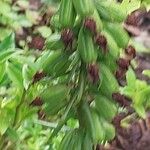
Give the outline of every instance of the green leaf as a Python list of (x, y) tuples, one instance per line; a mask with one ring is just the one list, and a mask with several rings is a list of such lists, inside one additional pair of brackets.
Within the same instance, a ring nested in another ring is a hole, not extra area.
[(136, 81), (136, 77), (134, 72), (131, 67), (130, 67), (127, 72), (126, 75), (127, 85), (132, 88), (135, 88)]
[(133, 100), (136, 105), (140, 105), (144, 103), (143, 102), (147, 99), (145, 99), (145, 95), (143, 95), (143, 92), (139, 92), (141, 93), (136, 93), (133, 98)]
[(23, 84), (22, 71), (19, 65), (15, 64), (12, 63), (7, 61), (6, 64), (6, 71), (9, 77), (12, 81), (12, 82), (18, 86), (18, 87), (22, 88), (23, 86)]
[(134, 105), (134, 109), (135, 109), (139, 116), (145, 119), (146, 117), (146, 113), (145, 109), (143, 105)]
[(1, 109), (0, 107), (0, 119), (1, 117), (0, 126), (0, 134), (3, 135), (6, 131), (8, 127), (9, 127), (13, 120), (14, 116), (14, 112), (10, 109), (5, 109), (7, 108)]
[(4, 51), (8, 49), (12, 49), (12, 51), (15, 47), (15, 37), (14, 33), (10, 35), (3, 40), (0, 44), (0, 52)]
[(25, 15), (20, 15), (16, 18), (18, 19), (16, 20), (19, 25), (23, 27), (31, 27), (32, 25), (32, 24), (27, 18)]
[(1, 106), (3, 108), (9, 109), (13, 109), (14, 113), (16, 110), (15, 109), (20, 102), (22, 96), (22, 92), (23, 93), (21, 89), (17, 88), (19, 89), (15, 88), (15, 93), (11, 94), (13, 93), (8, 94), (11, 95), (6, 99), (3, 100)]
[(61, 101), (67, 98), (70, 90), (69, 90), (67, 86), (63, 85), (54, 85), (56, 86), (52, 86), (46, 87), (48, 88), (44, 90), (40, 95), (42, 99), (46, 102), (51, 104), (52, 105), (51, 101), (52, 102), (55, 103), (53, 104), (58, 103), (55, 105), (59, 104), (59, 101)]
[(150, 70), (145, 70), (141, 73), (143, 74), (149, 77), (150, 77)]
[[(22, 55), (16, 55), (15, 57), (16, 61), (20, 62), (22, 65), (26, 64), (33, 69), (34, 69), (35, 73), (37, 70), (37, 68), (35, 62), (36, 58), (35, 57), (31, 55), (27, 57)], [(13, 59), (14, 59), (14, 58), (13, 57)]]
[(63, 85), (54, 85), (56, 86), (46, 87), (48, 88), (44, 90), (40, 95), (40, 96), (45, 103), (45, 111), (50, 115), (54, 115), (59, 111), (66, 105), (69, 95), (69, 90), (67, 86)]
[(134, 95), (133, 100), (134, 98), (134, 102), (136, 105), (140, 105), (146, 102), (147, 98), (148, 95), (149, 97), (150, 93), (150, 88), (148, 85), (147, 88), (146, 88), (142, 90), (137, 91), (136, 95)]
[(0, 83), (1, 86), (5, 86), (9, 84), (10, 83), (10, 79), (8, 77), (6, 73), (5, 73), (3, 78), (2, 79)]
[(121, 24), (115, 23), (106, 23), (105, 25), (105, 29), (110, 33), (116, 42), (119, 47), (122, 48), (126, 48), (130, 39), (129, 36)]
[(52, 34), (50, 37), (49, 36), (46, 40), (46, 48), (52, 50), (57, 50), (65, 48), (64, 47), (64, 45), (61, 39), (61, 35), (57, 33)]
[(148, 3), (146, 4), (150, 5), (150, 1), (148, 0), (142, 0), (143, 3)]
[(127, 0), (123, 0), (121, 4), (122, 9), (123, 9), (128, 13), (130, 13), (139, 8), (141, 3), (140, 0), (133, 0), (131, 1)]
[(50, 72), (55, 72), (53, 70), (55, 69), (51, 67), (54, 67), (54, 65), (57, 61), (58, 63), (59, 58), (63, 58), (61, 57), (62, 55), (62, 51), (52, 51), (43, 62), (43, 66), (42, 67), (45, 72), (49, 73)]
[(20, 106), (20, 110), (19, 108), (17, 119), (16, 124), (18, 124), (22, 121), (28, 118), (33, 117), (31, 116), (37, 112), (37, 108), (34, 108), (30, 107), (24, 103)]
[(18, 136), (17, 131), (12, 128), (9, 127), (6, 132), (6, 133), (11, 141), (15, 142), (19, 140), (19, 134)]
[(124, 86), (126, 87), (120, 88), (122, 94), (123, 94), (131, 98), (134, 97), (135, 93), (135, 89), (133, 89), (133, 88), (129, 86)]
[(46, 105), (44, 108), (44, 112), (48, 115), (53, 116), (51, 115), (56, 115), (64, 106), (65, 108), (66, 103), (63, 101), (59, 101), (59, 103), (55, 104), (57, 103), (47, 104)]
[(57, 13), (51, 17), (50, 24), (57, 29), (60, 29), (61, 27), (61, 25), (59, 21), (59, 14)]
[(119, 56), (120, 52), (120, 50), (114, 38), (110, 33), (105, 30), (104, 29), (103, 33), (106, 37), (107, 39), (109, 52), (111, 56), (112, 55), (116, 60)]
[(105, 133), (105, 140), (107, 141), (112, 140), (115, 136), (115, 129), (113, 125), (108, 122), (104, 119), (101, 120), (102, 122)]
[(1, 5), (0, 13), (5, 15), (6, 14), (11, 11), (11, 7), (8, 3), (1, 1), (0, 2), (0, 7)]
[(150, 9), (150, 1), (148, 0), (141, 0), (142, 2), (141, 6), (142, 4), (147, 10), (148, 12)]
[(42, 37), (46, 38), (50, 36), (52, 32), (50, 28), (51, 27), (44, 26), (40, 26), (39, 28), (38, 26), (38, 30), (37, 28), (38, 32), (42, 35)]
[(43, 66), (45, 62), (49, 56), (51, 52), (52, 51), (44, 51), (38, 59), (37, 58), (35, 65), (36, 63), (37, 69), (38, 70), (43, 69)]
[(3, 62), (10, 58), (11, 56), (15, 51), (9, 50), (10, 51), (6, 51), (0, 52), (0, 62)]
[(5, 63), (0, 63), (0, 82), (1, 82), (5, 74)]
[(135, 87), (136, 91), (140, 91), (146, 89), (148, 86), (146, 82), (147, 81), (137, 80), (136, 81)]
[(26, 16), (29, 21), (33, 24), (37, 24), (39, 22), (37, 21), (39, 18), (39, 12), (27, 9), (26, 12)]
[[(0, 27), (0, 34), (1, 32), (0, 37), (0, 41), (2, 41), (12, 33), (12, 29), (4, 27)], [(1, 23), (1, 18), (0, 21)]]
[(27, 90), (29, 85), (31, 84), (32, 80), (32, 78), (35, 73), (27, 64), (25, 64), (22, 69), (23, 83), (25, 89)]

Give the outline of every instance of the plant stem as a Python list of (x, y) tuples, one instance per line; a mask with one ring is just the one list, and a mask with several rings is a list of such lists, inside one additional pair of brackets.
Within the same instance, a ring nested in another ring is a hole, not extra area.
[(72, 100), (67, 107), (65, 111), (65, 113), (57, 126), (52, 133), (50, 137), (47, 142), (50, 143), (53, 137), (57, 135), (57, 134), (63, 126), (67, 120), (68, 119), (68, 115), (72, 106), (74, 103), (76, 99), (76, 97), (75, 95), (72, 99)]
[[(34, 123), (39, 124), (43, 126), (45, 126), (51, 128), (56, 128), (57, 127), (57, 123), (49, 122), (41, 120), (38, 120), (34, 121)], [(65, 131), (71, 130), (72, 129), (67, 126), (64, 126), (62, 129), (63, 133)]]
[(84, 66), (82, 62), (81, 66), (79, 78), (78, 85), (78, 91), (77, 95), (76, 104), (79, 104), (82, 98), (84, 92), (85, 86), (85, 77)]
[(23, 103), (25, 98), (26, 92), (24, 88), (23, 92), (20, 102), (16, 108), (15, 118), (14, 119), (13, 126), (14, 128), (17, 124), (17, 127), (19, 125), (17, 121), (18, 121), (19, 113), (20, 107)]
[(84, 87), (85, 82), (84, 75), (84, 70), (83, 72), (85, 65), (84, 67), (83, 63), (81, 63), (80, 74), (78, 83), (79, 87), (79, 90), (75, 91), (75, 92), (72, 97), (72, 99), (68, 106), (66, 108), (65, 113), (57, 126), (52, 133), (49, 139), (48, 138), (48, 143), (50, 143), (53, 137), (57, 135), (57, 134), (63, 126), (67, 120), (68, 119), (68, 115), (73, 105), (76, 101), (77, 100), (77, 98), (79, 103), (82, 98)]

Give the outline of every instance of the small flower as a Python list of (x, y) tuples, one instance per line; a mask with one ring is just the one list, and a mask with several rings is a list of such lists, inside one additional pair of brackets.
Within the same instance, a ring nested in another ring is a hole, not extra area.
[(107, 40), (105, 36), (100, 34), (99, 33), (96, 37), (96, 44), (101, 48), (102, 48), (103, 51), (106, 52), (108, 51), (107, 44)]
[(146, 9), (144, 8), (140, 8), (134, 11), (130, 14), (128, 15), (126, 21), (124, 22), (128, 25), (136, 26), (136, 27), (140, 25), (141, 21), (141, 17), (142, 19), (145, 13), (146, 13)]
[(136, 51), (134, 47), (130, 45), (125, 49), (125, 53), (132, 58), (132, 59), (136, 57)]
[(43, 104), (43, 103), (40, 97), (36, 97), (32, 102), (30, 105), (35, 106), (42, 106)]
[(61, 39), (63, 42), (65, 46), (66, 49), (69, 45), (69, 48), (72, 48), (72, 46), (74, 38), (74, 34), (72, 30), (70, 29), (64, 29), (61, 33)]
[(125, 76), (126, 70), (124, 70), (120, 68), (116, 71), (115, 76), (117, 79), (121, 79)]
[(37, 72), (33, 77), (33, 83), (40, 81), (40, 80), (46, 76), (44, 72)]
[(35, 36), (31, 39), (33, 40), (29, 43), (29, 48), (38, 49), (38, 50), (42, 50), (44, 46), (45, 40), (43, 37), (39, 36)]
[(113, 118), (112, 124), (113, 123), (117, 129), (120, 128), (121, 124), (121, 120), (122, 120), (128, 115), (124, 112), (122, 112), (118, 114)]
[(121, 107), (125, 107), (130, 106), (130, 102), (129, 99), (125, 96), (119, 93), (114, 93), (113, 92), (112, 97)]
[(118, 66), (123, 69), (127, 70), (130, 64), (130, 61), (126, 59), (122, 58), (118, 58), (120, 59), (117, 61)]
[(125, 23), (129, 25), (136, 26), (138, 26), (139, 18), (137, 17), (136, 16), (133, 12), (132, 14), (128, 15), (126, 20)]
[(98, 65), (94, 64), (90, 64), (88, 67), (88, 76), (90, 80), (93, 84), (96, 84), (99, 79), (99, 70)]
[(96, 23), (93, 19), (89, 18), (86, 18), (84, 22), (84, 27), (90, 31), (92, 32), (90, 33), (96, 34)]

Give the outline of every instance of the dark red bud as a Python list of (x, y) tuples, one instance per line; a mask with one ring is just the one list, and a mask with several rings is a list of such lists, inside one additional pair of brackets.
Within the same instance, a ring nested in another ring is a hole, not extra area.
[(70, 29), (64, 29), (61, 33), (61, 39), (63, 42), (65, 46), (66, 49), (69, 45), (69, 48), (72, 48), (72, 46), (74, 38), (74, 34), (72, 30)]
[(115, 74), (116, 79), (121, 79), (125, 76), (126, 70), (124, 70), (120, 68), (120, 69), (117, 70)]
[(126, 59), (122, 58), (118, 58), (120, 59), (117, 61), (118, 66), (123, 69), (126, 69), (127, 70), (130, 64), (130, 61)]
[(107, 44), (107, 40), (105, 36), (100, 34), (99, 33), (96, 37), (96, 44), (101, 48), (102, 48), (103, 51), (106, 52), (108, 51)]
[(34, 75), (33, 79), (33, 83), (40, 81), (40, 80), (46, 76), (44, 72), (38, 72)]
[(31, 105), (34, 106), (42, 106), (43, 104), (43, 103), (40, 97), (37, 97), (32, 101)]
[(120, 126), (121, 120), (125, 118), (127, 115), (125, 112), (122, 112), (118, 114), (113, 118), (113, 121), (112, 121), (116, 128), (119, 128)]
[(128, 15), (126, 20), (125, 23), (129, 25), (136, 26), (138, 26), (139, 18), (137, 18), (135, 14), (132, 14)]
[(134, 11), (130, 14), (128, 16), (125, 22), (127, 25), (138, 26), (140, 25), (141, 21), (140, 21), (142, 17), (143, 19), (143, 15), (146, 13), (146, 9), (144, 8), (140, 8)]
[(99, 79), (99, 70), (98, 65), (94, 64), (90, 64), (88, 67), (88, 76), (90, 80), (93, 84), (96, 84)]
[(33, 36), (31, 43), (29, 43), (29, 48), (34, 48), (35, 49), (42, 50), (44, 46), (45, 40), (43, 37), (39, 36), (35, 36), (34, 38)]
[(133, 58), (137, 57), (136, 56), (136, 51), (134, 47), (130, 45), (125, 49), (125, 52), (127, 55), (132, 57)]
[[(121, 125), (121, 122), (124, 118), (128, 116), (129, 115), (123, 112), (122, 112), (120, 113), (114, 117), (113, 121), (112, 122), (114, 125), (116, 129), (117, 134), (118, 134), (125, 138), (130, 138), (127, 136), (129, 136), (127, 131), (125, 127), (124, 129)], [(117, 142), (116, 144), (119, 145), (117, 144), (121, 145), (118, 143), (119, 142), (116, 137), (116, 141), (117, 139), (116, 143)]]
[(112, 97), (120, 106), (125, 107), (130, 106), (130, 102), (131, 103), (127, 97), (119, 93), (114, 93), (113, 92)]
[(89, 18), (86, 18), (84, 22), (84, 27), (90, 31), (92, 32), (90, 33), (96, 34), (96, 23), (93, 19)]

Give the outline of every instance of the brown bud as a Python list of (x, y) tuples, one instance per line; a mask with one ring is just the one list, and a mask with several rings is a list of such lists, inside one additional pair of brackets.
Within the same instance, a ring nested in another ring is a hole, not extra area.
[(137, 26), (139, 26), (141, 22), (141, 18), (143, 18), (143, 16), (146, 12), (146, 9), (144, 8), (140, 8), (134, 11), (130, 14), (128, 15), (126, 21), (124, 22), (128, 25)]
[(119, 93), (114, 93), (113, 92), (112, 97), (120, 106), (125, 107), (129, 106), (130, 104), (130, 103), (129, 99), (125, 96)]
[(29, 48), (34, 48), (35, 49), (42, 50), (44, 46), (45, 40), (43, 37), (39, 36), (34, 36), (36, 37), (33, 37), (31, 42), (29, 44)]
[(130, 64), (130, 61), (126, 59), (122, 58), (118, 58), (120, 59), (117, 61), (118, 66), (123, 69), (126, 69), (127, 70)]
[(129, 56), (133, 58), (137, 57), (136, 56), (136, 51), (134, 47), (130, 45), (125, 49), (125, 53)]
[(33, 77), (33, 83), (37, 82), (46, 76), (44, 72), (37, 72)]
[(135, 14), (132, 14), (128, 15), (126, 20), (125, 23), (129, 25), (136, 26), (138, 26), (139, 18), (137, 18)]
[(72, 48), (72, 46), (74, 38), (74, 34), (72, 30), (70, 29), (64, 29), (61, 33), (61, 39), (63, 42), (65, 46), (66, 49), (69, 45), (70, 48)]
[(96, 84), (99, 79), (99, 70), (98, 65), (94, 64), (90, 64), (88, 67), (88, 76), (90, 80), (93, 84)]
[(40, 97), (36, 97), (32, 102), (30, 105), (35, 106), (42, 106), (43, 104), (43, 103)]
[(112, 124), (113, 123), (117, 129), (118, 128), (120, 127), (121, 120), (125, 118), (127, 115), (125, 112), (122, 112), (118, 114), (113, 118)]
[(96, 23), (93, 19), (89, 18), (86, 18), (84, 22), (84, 27), (90, 31), (92, 32), (90, 33), (96, 34)]
[(99, 33), (96, 37), (96, 44), (101, 48), (105, 51), (103, 52), (107, 52), (108, 51), (107, 44), (107, 40), (105, 36), (100, 34)]
[(126, 70), (124, 70), (120, 68), (120, 69), (117, 70), (115, 74), (115, 76), (117, 79), (121, 79), (125, 76)]

